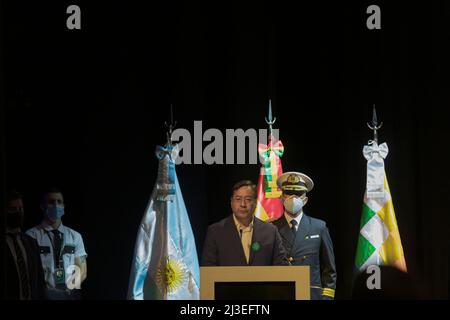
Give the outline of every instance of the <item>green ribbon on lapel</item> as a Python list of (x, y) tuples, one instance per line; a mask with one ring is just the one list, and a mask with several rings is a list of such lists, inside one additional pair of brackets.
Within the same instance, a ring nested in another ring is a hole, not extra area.
[(259, 243), (260, 242), (254, 242), (251, 246), (252, 251), (257, 252), (260, 250), (261, 246)]

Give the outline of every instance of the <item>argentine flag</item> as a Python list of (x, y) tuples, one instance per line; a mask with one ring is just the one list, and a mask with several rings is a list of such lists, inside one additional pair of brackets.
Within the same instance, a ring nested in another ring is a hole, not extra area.
[(199, 300), (200, 275), (198, 259), (193, 232), (191, 226), (176, 174), (175, 167), (175, 160), (178, 155), (178, 147), (169, 144), (164, 147), (160, 146), (156, 147), (156, 156), (159, 161), (158, 176), (151, 197), (138, 230), (129, 283), (128, 299), (135, 300)]

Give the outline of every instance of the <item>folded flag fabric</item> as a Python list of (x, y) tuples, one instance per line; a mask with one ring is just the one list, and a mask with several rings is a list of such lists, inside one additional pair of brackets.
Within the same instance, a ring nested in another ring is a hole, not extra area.
[(129, 283), (128, 299), (137, 300), (194, 300), (199, 299), (200, 276), (198, 259), (193, 232), (178, 181), (175, 169), (175, 160), (178, 155), (178, 146), (167, 145), (163, 147), (159, 145), (156, 149), (156, 155), (159, 161), (158, 173), (156, 182), (148, 205), (141, 222), (137, 236)]

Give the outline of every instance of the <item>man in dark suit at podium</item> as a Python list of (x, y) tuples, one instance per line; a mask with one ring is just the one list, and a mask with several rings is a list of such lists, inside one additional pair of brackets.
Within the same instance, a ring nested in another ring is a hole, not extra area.
[(333, 246), (328, 229), (324, 221), (307, 216), (303, 212), (303, 208), (308, 200), (306, 193), (310, 191), (313, 187), (313, 182), (307, 175), (297, 172), (286, 172), (278, 178), (277, 183), (282, 192), (282, 200), (284, 205), (285, 211), (284, 215), (272, 222), (278, 229), (281, 235), (287, 253), (288, 259), (291, 265), (310, 265), (311, 300), (327, 300), (334, 299), (336, 284), (336, 273)]
[(243, 180), (235, 184), (232, 189), (231, 204), (232, 214), (228, 217), (208, 227), (207, 235), (205, 240), (201, 262), (201, 266), (253, 266), (276, 265), (288, 265), (288, 263), (281, 239), (276, 227), (253, 216), (257, 197), (256, 187), (250, 180)]

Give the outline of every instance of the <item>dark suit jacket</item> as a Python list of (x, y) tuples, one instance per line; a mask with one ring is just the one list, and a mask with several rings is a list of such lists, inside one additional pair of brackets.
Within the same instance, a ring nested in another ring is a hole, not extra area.
[[(31, 294), (31, 299), (46, 299), (46, 286), (44, 278), (44, 274), (41, 261), (40, 254), (36, 240), (24, 234), (21, 234), (21, 239), (27, 255), (27, 264), (29, 275)], [(11, 300), (20, 300), (20, 284), (18, 271), (11, 251), (8, 245), (6, 245), (6, 251), (5, 255), (6, 263), (6, 299)]]
[(333, 246), (326, 223), (321, 220), (313, 218), (304, 214), (297, 229), (296, 236), (292, 231), (284, 215), (280, 218), (272, 222), (278, 229), (282, 238), (287, 255), (292, 265), (310, 265), (311, 294), (311, 299), (316, 299), (329, 298), (325, 293), (332, 293), (334, 296), (334, 292), (336, 285), (336, 272)]
[(259, 249), (255, 251), (255, 244), (250, 251), (249, 263), (247, 263), (239, 234), (232, 215), (230, 216), (220, 221), (209, 226), (205, 240), (201, 262), (201, 266), (243, 266), (250, 265), (254, 266), (275, 265), (287, 265), (286, 253), (283, 247), (281, 238), (277, 230), (274, 226), (255, 217), (253, 227), (252, 244), (259, 243)]

